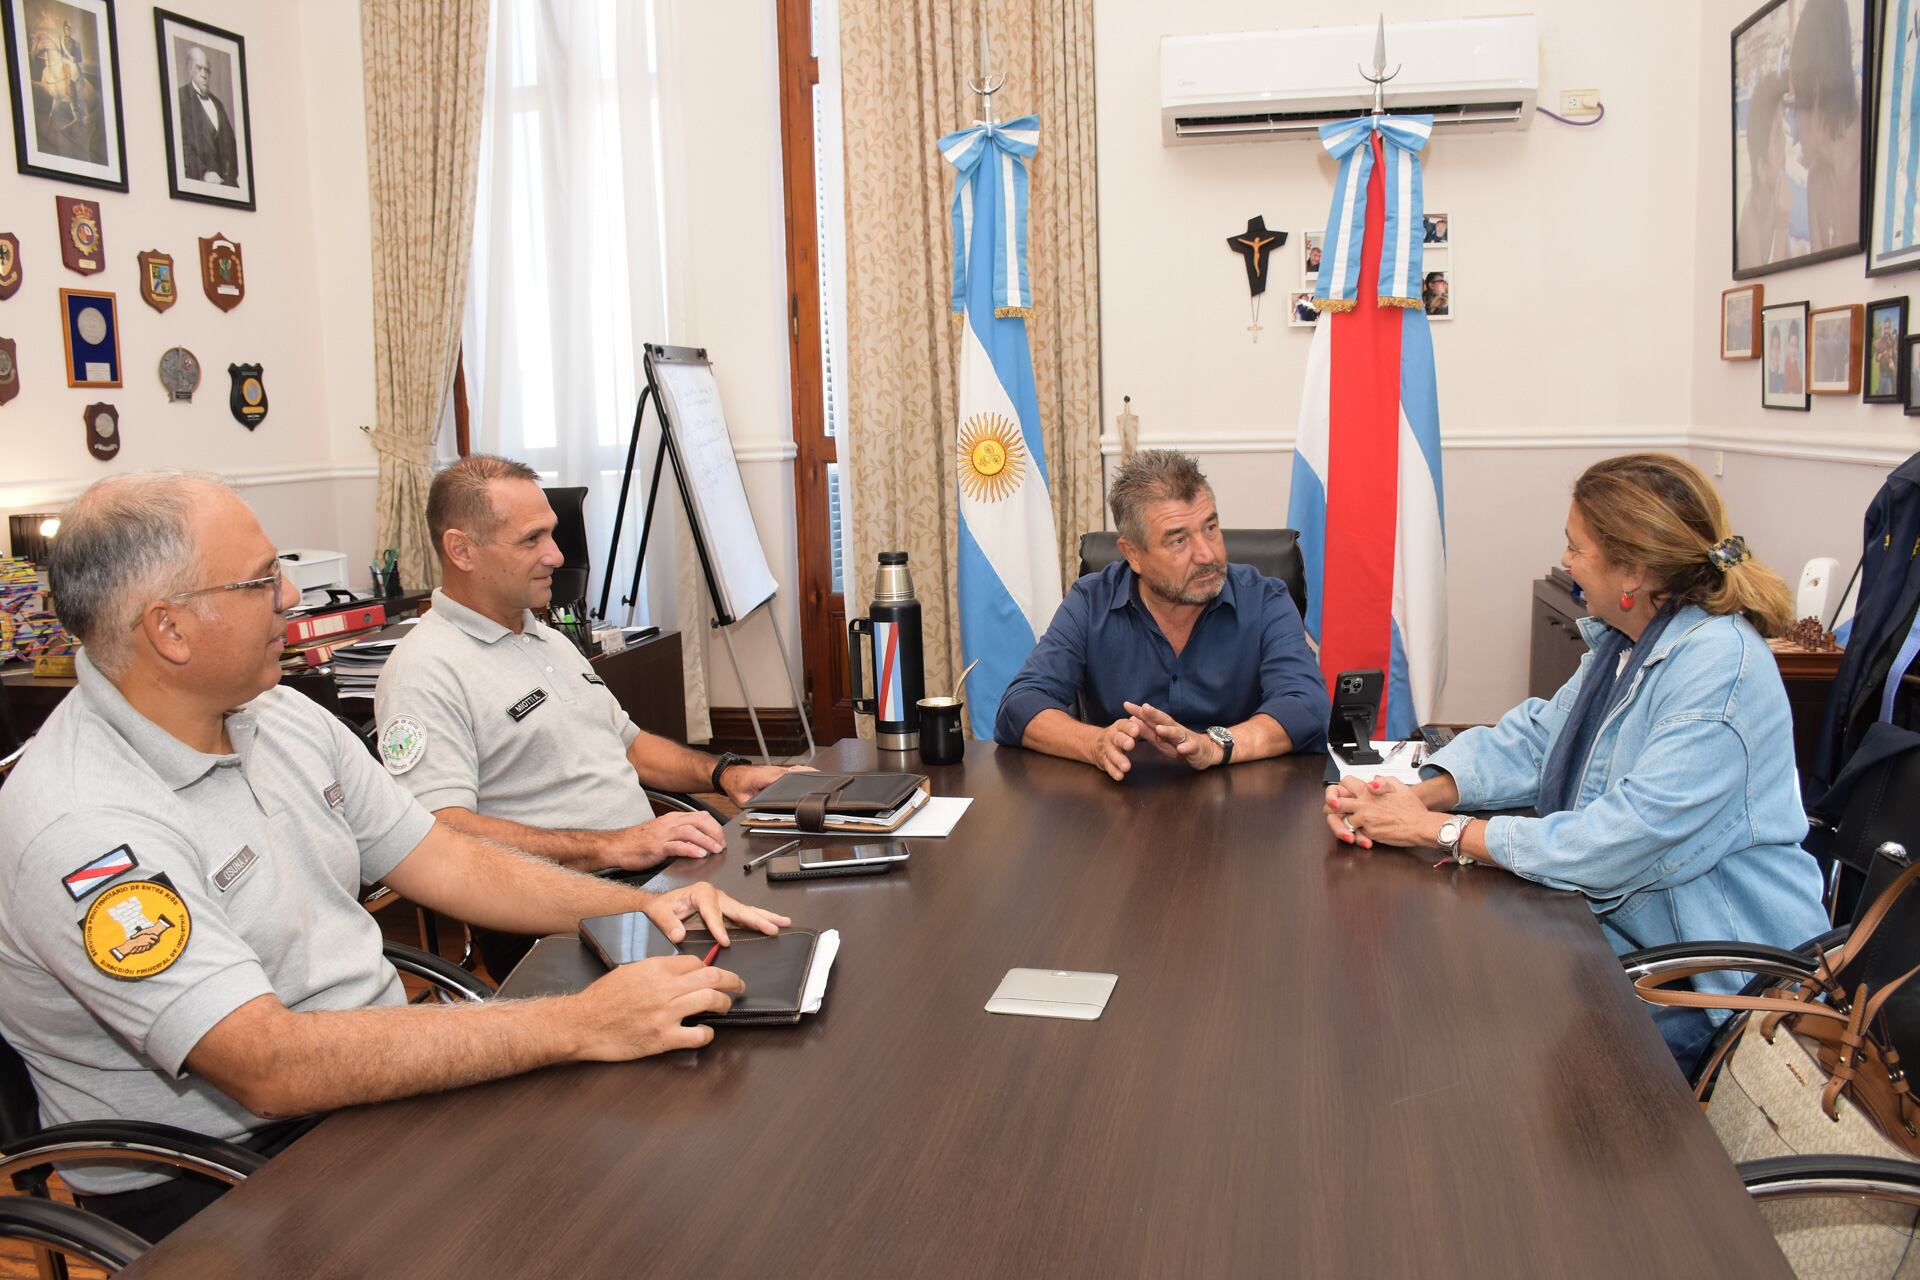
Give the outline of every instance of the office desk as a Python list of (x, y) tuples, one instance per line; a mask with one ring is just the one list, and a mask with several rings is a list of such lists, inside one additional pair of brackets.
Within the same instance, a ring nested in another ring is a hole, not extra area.
[[(918, 844), (908, 869), (866, 880), (770, 884), (739, 865), (771, 839), (731, 835), (727, 854), (678, 869), (844, 937), (823, 1012), (796, 1027), (723, 1030), (710, 1048), (629, 1064), (567, 1066), (446, 1095), (353, 1110), (328, 1121), (157, 1249), (127, 1276), (1115, 1276), (1787, 1276), (1788, 1270), (1581, 900), (1483, 868), (1437, 870), (1406, 854), (1356, 851), (1334, 842), (1319, 818), (1321, 757), (1256, 763), (1202, 775), (1150, 771), (1119, 787), (1087, 767), (974, 743), (964, 765), (933, 771), (935, 791), (977, 797), (952, 838)], [(1009, 966), (1073, 967), (1121, 975), (1103, 1019), (1086, 1023), (988, 1015), (981, 1007)], [(870, 765), (870, 747), (844, 742), (823, 754), (823, 768)]]

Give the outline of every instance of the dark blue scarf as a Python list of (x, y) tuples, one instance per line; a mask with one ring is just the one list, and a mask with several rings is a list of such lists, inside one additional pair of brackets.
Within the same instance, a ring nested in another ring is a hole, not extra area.
[[(1550, 748), (1543, 766), (1536, 812), (1542, 816), (1574, 808), (1580, 785), (1598, 731), (1609, 714), (1624, 703), (1634, 677), (1673, 617), (1672, 608), (1662, 608), (1649, 622), (1636, 645), (1625, 634), (1611, 627), (1593, 654), (1593, 658), (1569, 716)], [(1622, 665), (1619, 656), (1631, 646), (1629, 659)]]

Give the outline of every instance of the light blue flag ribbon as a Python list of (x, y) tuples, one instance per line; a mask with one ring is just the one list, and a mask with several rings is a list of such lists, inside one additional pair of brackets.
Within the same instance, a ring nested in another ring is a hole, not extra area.
[(1319, 131), (1324, 148), (1340, 163), (1314, 294), (1324, 310), (1349, 310), (1356, 302), (1366, 219), (1369, 180), (1374, 163), (1372, 138), (1376, 133), (1383, 139), (1384, 197), (1383, 236), (1378, 285), (1379, 306), (1419, 306), (1424, 230), (1421, 164), (1418, 155), (1431, 134), (1432, 116), (1365, 116), (1322, 126)]
[(945, 135), (937, 144), (942, 157), (959, 172), (951, 211), (954, 258), (951, 305), (953, 312), (965, 311), (968, 248), (974, 215), (974, 194), (982, 163), (1000, 165), (999, 197), (990, 213), (999, 223), (994, 239), (993, 301), (997, 317), (1028, 316), (1032, 305), (1027, 264), (1028, 187), (1027, 159), (1037, 153), (1039, 131), (1037, 117), (1031, 114), (997, 124), (976, 123), (974, 127)]

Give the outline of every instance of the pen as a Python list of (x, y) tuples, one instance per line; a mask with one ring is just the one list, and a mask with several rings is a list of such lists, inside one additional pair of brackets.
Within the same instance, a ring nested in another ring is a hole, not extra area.
[(1408, 743), (1403, 741), (1394, 745), (1384, 757), (1383, 763), (1390, 763)]
[(721, 944), (716, 941), (706, 954), (703, 961), (704, 966), (712, 966), (717, 956), (721, 949)]
[(743, 872), (750, 873), (757, 867), (773, 857), (790, 851), (798, 847), (801, 843), (798, 838), (787, 842), (748, 861), (743, 868)]

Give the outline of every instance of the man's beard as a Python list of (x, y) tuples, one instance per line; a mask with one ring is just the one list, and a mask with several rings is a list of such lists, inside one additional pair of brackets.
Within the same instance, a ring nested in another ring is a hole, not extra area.
[(1225, 582), (1224, 566), (1216, 565), (1189, 574), (1183, 583), (1173, 583), (1147, 579), (1147, 586), (1157, 595), (1170, 602), (1185, 605), (1204, 605), (1211, 602), (1219, 593)]

